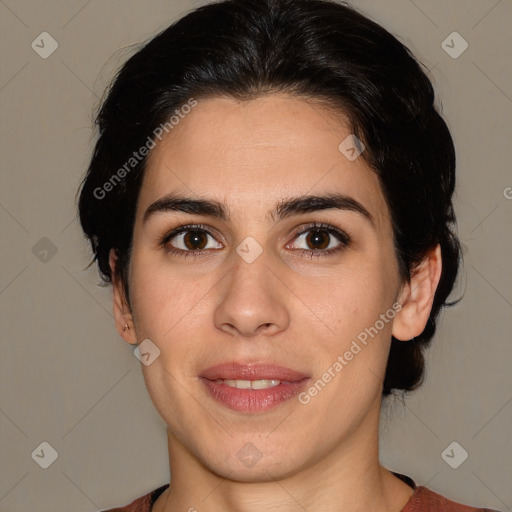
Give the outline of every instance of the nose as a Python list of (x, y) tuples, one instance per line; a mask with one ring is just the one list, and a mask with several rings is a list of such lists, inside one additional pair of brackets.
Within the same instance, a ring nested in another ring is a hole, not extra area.
[(287, 329), (290, 322), (290, 316), (288, 306), (291, 293), (284, 283), (284, 276), (279, 276), (277, 269), (270, 268), (268, 259), (264, 253), (250, 264), (237, 255), (234, 255), (232, 266), (226, 277), (219, 284), (218, 290), (219, 298), (214, 315), (214, 323), (217, 328), (231, 334), (248, 338), (265, 335), (272, 335)]

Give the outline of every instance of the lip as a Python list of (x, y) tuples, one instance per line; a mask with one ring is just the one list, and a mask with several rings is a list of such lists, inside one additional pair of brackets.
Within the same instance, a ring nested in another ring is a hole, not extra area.
[[(299, 394), (305, 387), (310, 379), (309, 375), (281, 366), (264, 363), (242, 364), (235, 362), (229, 362), (210, 367), (200, 374), (200, 378), (210, 396), (218, 402), (232, 410), (247, 413), (265, 412), (282, 404)], [(238, 389), (217, 381), (221, 380), (278, 380), (282, 381), (279, 385), (264, 389)]]
[(303, 373), (293, 370), (289, 368), (268, 363), (257, 363), (243, 364), (235, 362), (229, 362), (210, 367), (201, 373), (200, 377), (210, 380), (226, 379), (233, 380), (255, 380), (270, 379), (293, 382), (299, 381), (310, 377)]

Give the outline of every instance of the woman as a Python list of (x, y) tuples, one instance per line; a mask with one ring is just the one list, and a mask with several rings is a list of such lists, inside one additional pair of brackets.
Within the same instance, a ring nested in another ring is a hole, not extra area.
[(348, 7), (322, 0), (229, 0), (198, 8), (159, 34), (122, 66), (98, 114), (99, 137), (80, 194), (79, 215), (104, 280), (113, 284), (116, 326), (123, 339), (136, 347), (149, 395), (167, 427), (171, 482), (117, 510), (165, 512), (204, 510), (327, 510), (391, 512), (478, 510), (449, 500), (380, 465), (378, 449), (379, 413), (382, 399), (395, 391), (415, 389), (421, 382), (424, 366), (422, 351), (434, 335), (436, 319), (454, 285), (460, 258), (452, 201), (455, 179), (455, 152), (448, 128), (434, 107), (433, 87), (410, 52), (386, 30)]

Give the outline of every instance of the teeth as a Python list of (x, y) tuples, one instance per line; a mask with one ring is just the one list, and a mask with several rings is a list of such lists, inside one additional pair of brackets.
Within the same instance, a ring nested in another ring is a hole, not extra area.
[(252, 381), (252, 389), (263, 389), (277, 386), (282, 382), (278, 380), (255, 380), (257, 381)]
[(279, 380), (256, 380), (252, 381), (246, 380), (224, 380), (220, 379), (216, 382), (223, 383), (228, 386), (233, 387), (240, 389), (264, 389), (277, 386), (282, 382)]

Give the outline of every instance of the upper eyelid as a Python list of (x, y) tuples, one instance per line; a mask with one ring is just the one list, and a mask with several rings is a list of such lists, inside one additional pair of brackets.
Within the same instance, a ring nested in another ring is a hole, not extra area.
[(215, 233), (214, 229), (212, 233), (212, 228), (206, 226), (201, 224), (187, 224), (185, 225), (181, 225), (176, 227), (172, 229), (162, 237), (165, 240), (169, 240), (185, 232), (192, 231), (203, 231), (210, 235), (210, 236), (214, 237)]
[(297, 236), (305, 233), (309, 231), (314, 229), (321, 230), (325, 230), (331, 233), (333, 232), (349, 238), (349, 235), (342, 229), (328, 223), (320, 222), (314, 223), (308, 223), (294, 231), (293, 236)]

